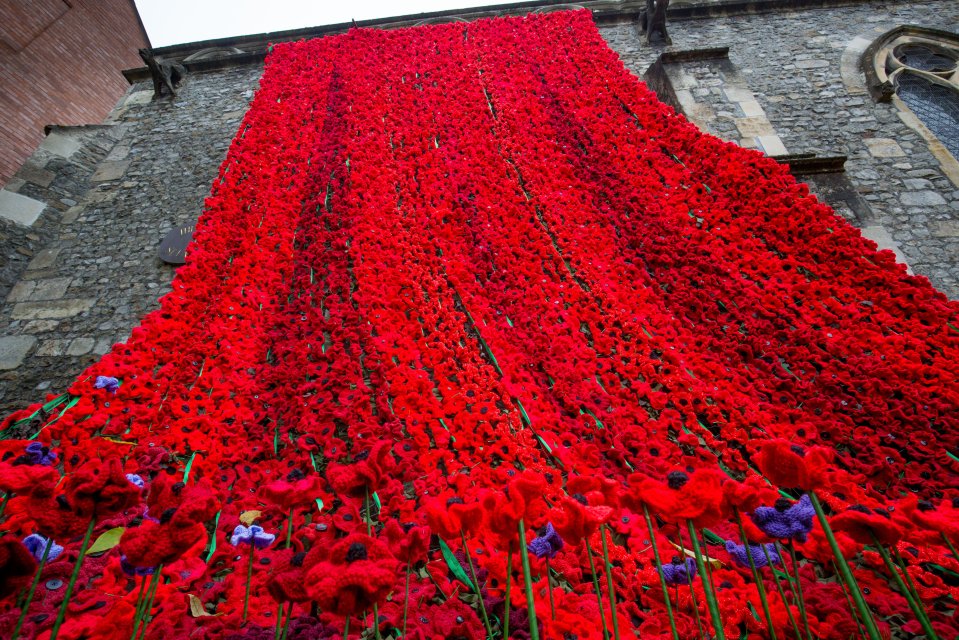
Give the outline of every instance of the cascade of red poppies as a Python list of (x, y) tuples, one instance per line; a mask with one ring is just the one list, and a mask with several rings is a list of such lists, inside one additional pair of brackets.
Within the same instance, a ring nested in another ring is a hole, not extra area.
[[(78, 378), (69, 392), (8, 417), (0, 434), (0, 636), (77, 638), (307, 638), (363, 636), (428, 638), (539, 637), (772, 637), (846, 638), (868, 633), (857, 589), (880, 633), (958, 635), (959, 529), (959, 308), (844, 222), (771, 159), (703, 134), (654, 98), (606, 46), (586, 10), (383, 31), (365, 30), (272, 48), (259, 90), (225, 160), (172, 291), (129, 338)], [(836, 568), (847, 561), (854, 585)]]

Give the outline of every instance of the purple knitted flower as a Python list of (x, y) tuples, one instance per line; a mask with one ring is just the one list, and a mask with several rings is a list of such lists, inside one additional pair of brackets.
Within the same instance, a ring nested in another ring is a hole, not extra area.
[(140, 577), (154, 574), (157, 568), (153, 567), (136, 567), (130, 563), (128, 561), (125, 555), (121, 555), (120, 560), (121, 568), (124, 572), (126, 574), (130, 576), (136, 576)]
[(64, 547), (38, 534), (31, 534), (24, 538), (22, 542), (27, 549), (37, 561), (41, 561), (48, 542), (50, 543), (50, 548), (47, 554), (47, 561), (52, 561), (61, 555), (64, 550)]
[(534, 538), (528, 545), (528, 551), (538, 558), (552, 558), (564, 547), (564, 542), (556, 531), (551, 523), (547, 523), (543, 534)]
[(97, 376), (94, 387), (98, 389), (105, 389), (109, 392), (115, 394), (119, 388), (120, 384), (118, 379), (114, 377), (104, 376)]
[(237, 546), (240, 544), (251, 544), (260, 549), (268, 548), (274, 541), (276, 536), (265, 532), (263, 528), (257, 525), (247, 527), (241, 524), (236, 526), (230, 540), (232, 545)]
[(797, 503), (791, 503), (785, 499), (777, 500), (775, 507), (758, 507), (750, 516), (757, 527), (770, 537), (784, 540), (791, 539), (800, 542), (805, 542), (813, 526), (813, 519), (815, 512), (808, 495), (804, 495)]
[(51, 466), (55, 464), (57, 456), (55, 453), (51, 452), (49, 448), (38, 442), (31, 442), (25, 449), (27, 455), (30, 459), (30, 463), (34, 465)]
[(684, 562), (679, 560), (679, 558), (674, 558), (670, 564), (663, 565), (661, 571), (663, 577), (668, 585), (681, 585), (690, 584), (691, 580), (697, 575), (697, 569), (695, 560), (691, 558), (687, 558)]
[(767, 554), (773, 565), (782, 563), (774, 543), (768, 543), (764, 545), (749, 545), (749, 549), (747, 553), (746, 545), (739, 545), (730, 540), (725, 543), (726, 550), (737, 564), (742, 567), (750, 567), (750, 555), (754, 565), (757, 569), (768, 565)]

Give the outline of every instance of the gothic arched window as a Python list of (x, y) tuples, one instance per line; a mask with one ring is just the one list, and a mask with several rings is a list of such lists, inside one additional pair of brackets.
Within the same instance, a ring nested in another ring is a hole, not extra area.
[(947, 148), (954, 157), (959, 158), (959, 93), (954, 89), (933, 82), (921, 76), (910, 73), (903, 73), (896, 84), (897, 93), (900, 97), (930, 130)]
[(949, 32), (911, 26), (904, 26), (894, 29), (875, 41), (864, 53), (862, 61), (869, 91), (879, 101), (894, 101), (901, 109), (910, 111), (922, 126), (918, 127), (935, 154), (940, 144), (953, 158), (939, 158), (954, 162), (959, 159), (959, 36)]

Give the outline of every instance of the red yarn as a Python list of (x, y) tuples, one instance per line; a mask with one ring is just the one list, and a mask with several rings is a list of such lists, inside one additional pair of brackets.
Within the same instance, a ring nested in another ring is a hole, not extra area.
[(395, 466), (390, 449), (391, 443), (386, 441), (379, 441), (370, 451), (366, 458), (362, 460), (354, 461), (350, 464), (331, 464), (326, 470), (326, 476), (334, 490), (339, 493), (356, 497), (365, 497), (367, 490), (371, 493), (377, 490), (390, 470)]
[(959, 508), (954, 507), (951, 500), (943, 500), (936, 508), (924, 511), (917, 509), (914, 513), (913, 517), (915, 521), (926, 527), (946, 536), (955, 544), (955, 540), (959, 540)]
[(5, 463), (0, 463), (0, 490), (6, 493), (23, 494), (27, 493), (39, 485), (51, 485), (57, 482), (59, 475), (53, 467), (37, 465), (12, 465)]
[(591, 535), (596, 531), (600, 525), (608, 521), (614, 511), (607, 505), (592, 506), (591, 499), (597, 496), (601, 498), (603, 494), (591, 493), (588, 497), (584, 496), (589, 502), (585, 505), (581, 504), (578, 500), (568, 497), (562, 497), (553, 519), (553, 525), (565, 541), (577, 545), (582, 539)]
[[(355, 534), (341, 539), (331, 550), (328, 560), (311, 567), (307, 575), (307, 589), (311, 599), (316, 600), (322, 610), (344, 615), (354, 615), (370, 609), (372, 605), (383, 601), (392, 590), (396, 577), (397, 563), (383, 544), (368, 536)], [(354, 550), (363, 548), (364, 555)]]
[(12, 536), (6, 536), (0, 540), (0, 598), (3, 598), (25, 587), (29, 582), (37, 568), (37, 562), (23, 544)]
[(835, 456), (834, 451), (821, 447), (811, 447), (805, 450), (795, 449), (793, 444), (784, 440), (773, 440), (763, 444), (755, 461), (762, 472), (771, 482), (782, 487), (797, 488), (809, 491), (827, 485), (827, 471)]
[(261, 500), (274, 504), (284, 512), (297, 506), (308, 505), (323, 494), (323, 482), (321, 477), (317, 475), (312, 475), (294, 482), (288, 482), (284, 480), (279, 480), (260, 487), (258, 495)]
[(515, 551), (519, 549), (518, 528), (519, 520), (524, 516), (526, 503), (517, 492), (513, 492), (509, 495), (499, 491), (485, 493), (481, 498), (486, 518), (486, 523), (493, 546), (502, 551), (510, 550)]
[(267, 583), (267, 588), (271, 596), (278, 602), (309, 602), (311, 597), (307, 590), (307, 573), (311, 565), (307, 563), (311, 555), (300, 551), (299, 566), (294, 563), (294, 556), (298, 553), (293, 549), (283, 549), (275, 552), (275, 572)]
[(727, 481), (722, 485), (724, 508), (730, 510), (735, 509), (743, 513), (751, 512), (760, 506), (774, 503), (779, 494), (767, 483), (760, 476), (748, 476), (743, 482)]
[(66, 477), (64, 484), (64, 493), (70, 505), (77, 513), (99, 518), (123, 511), (135, 505), (140, 499), (140, 489), (127, 479), (119, 460), (113, 459), (103, 461), (94, 459), (83, 464)]
[[(209, 489), (198, 485), (181, 490), (179, 506), (168, 508), (176, 510), (169, 516), (169, 520), (162, 523), (147, 519), (139, 527), (126, 529), (120, 541), (120, 549), (131, 565), (142, 568), (154, 567), (160, 564), (168, 565), (180, 558), (192, 547), (206, 543), (207, 537), (205, 522), (212, 519), (219, 507), (219, 503)], [(153, 513), (153, 517), (163, 517), (165, 512)]]
[(723, 493), (721, 483), (727, 478), (719, 470), (701, 469), (688, 476), (688, 481), (680, 488), (672, 489), (666, 483), (658, 482), (640, 474), (630, 475), (629, 482), (632, 493), (626, 497), (627, 504), (635, 511), (642, 512), (643, 503), (670, 522), (681, 522), (691, 519), (698, 527), (709, 526), (723, 517)]
[(890, 517), (872, 513), (865, 513), (854, 509), (850, 509), (831, 518), (830, 523), (834, 530), (844, 532), (860, 544), (875, 544), (875, 539), (885, 545), (895, 545), (902, 538), (903, 530)]
[(391, 519), (387, 521), (384, 531), (391, 554), (402, 563), (415, 564), (425, 559), (429, 547), (430, 535), (430, 529), (426, 527), (413, 526), (407, 531), (395, 520)]
[(76, 512), (66, 500), (57, 500), (54, 485), (42, 485), (35, 488), (25, 502), (26, 511), (32, 514), (37, 529), (46, 536), (57, 538), (68, 538), (82, 535), (88, 526), (91, 519), (89, 515)]
[(595, 500), (591, 493), (602, 493), (602, 504), (615, 508), (620, 505), (620, 497), (623, 491), (622, 485), (618, 482), (609, 478), (597, 476), (571, 476), (567, 481), (566, 490), (570, 495), (577, 494), (587, 495), (590, 499), (590, 504), (599, 505), (599, 501)]

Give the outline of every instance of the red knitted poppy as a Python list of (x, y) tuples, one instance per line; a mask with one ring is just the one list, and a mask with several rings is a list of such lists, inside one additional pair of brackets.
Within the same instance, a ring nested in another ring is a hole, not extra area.
[(128, 480), (118, 459), (90, 460), (79, 467), (67, 476), (63, 484), (63, 492), (67, 500), (75, 512), (92, 517), (105, 517), (129, 508), (138, 503), (140, 499), (140, 489)]
[(330, 550), (328, 559), (312, 566), (307, 573), (307, 591), (311, 599), (315, 600), (324, 611), (330, 611), (342, 615), (354, 615), (370, 609), (373, 604), (383, 601), (393, 587), (397, 574), (398, 564), (381, 542), (364, 535), (355, 534), (339, 540)]
[(833, 517), (830, 522), (834, 530), (844, 532), (860, 544), (869, 545), (874, 545), (877, 539), (883, 545), (896, 545), (903, 536), (903, 531), (890, 517), (872, 513), (866, 513), (853, 509), (849, 509)]
[(37, 568), (37, 564), (32, 555), (21, 542), (8, 536), (0, 539), (0, 599), (17, 591), (28, 584)]
[(835, 455), (834, 451), (821, 447), (811, 447), (804, 449), (784, 440), (773, 440), (763, 444), (756, 459), (757, 466), (770, 481), (783, 487), (813, 490), (827, 485), (828, 479), (827, 471)]

